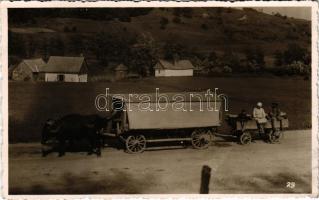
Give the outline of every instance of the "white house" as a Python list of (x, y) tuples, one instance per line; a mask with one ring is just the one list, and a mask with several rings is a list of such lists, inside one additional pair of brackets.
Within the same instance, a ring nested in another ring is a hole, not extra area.
[(44, 71), (45, 75), (45, 81), (50, 82), (87, 82), (87, 75), (88, 71), (87, 64), (84, 58), (85, 57), (69, 57), (55, 56), (51, 56), (43, 71)]
[(12, 66), (9, 68), (9, 72), (12, 72), (11, 76), (13, 80), (20, 81), (36, 81), (43, 80), (41, 73), (46, 63), (40, 58), (36, 59), (25, 59), (20, 62), (17, 66)]
[(173, 76), (193, 76), (193, 73), (194, 67), (190, 61), (188, 60), (181, 60), (173, 62), (174, 63), (164, 60), (160, 59), (156, 64), (154, 67), (155, 75), (155, 77), (159, 77), (166, 76), (164, 77)]

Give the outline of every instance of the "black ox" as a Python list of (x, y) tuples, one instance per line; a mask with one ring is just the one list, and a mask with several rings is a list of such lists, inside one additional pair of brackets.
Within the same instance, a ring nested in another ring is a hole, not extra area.
[[(42, 131), (42, 135), (41, 144), (46, 145), (51, 141), (58, 141), (58, 148), (59, 156), (63, 156), (65, 153), (65, 148), (67, 142), (72, 145), (74, 140), (81, 140), (85, 139), (89, 142), (88, 151), (89, 155), (94, 152), (99, 156), (101, 155), (101, 131), (107, 123), (107, 118), (100, 117), (99, 115), (87, 115), (71, 114), (63, 117), (57, 120), (50, 119), (46, 121)], [(42, 155), (45, 156), (51, 151), (42, 150)]]

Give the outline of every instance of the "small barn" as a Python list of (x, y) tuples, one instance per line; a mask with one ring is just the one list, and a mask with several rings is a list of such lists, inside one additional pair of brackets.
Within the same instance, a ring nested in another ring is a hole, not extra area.
[(117, 65), (114, 69), (115, 73), (115, 80), (121, 80), (126, 78), (128, 74), (128, 67), (123, 64), (121, 64)]
[(87, 82), (88, 73), (88, 69), (87, 64), (84, 58), (85, 57), (69, 57), (55, 56), (51, 56), (47, 64), (44, 69), (45, 77), (45, 81), (50, 82)]
[(41, 58), (37, 58), (39, 59), (25, 59), (20, 62), (17, 66), (10, 66), (9, 73), (12, 72), (12, 80), (21, 81), (34, 81), (43, 80), (44, 78), (43, 74), (41, 74), (41, 73), (43, 69), (46, 64)]
[(193, 76), (194, 67), (192, 63), (188, 60), (181, 60), (172, 62), (168, 62), (170, 61), (160, 59), (156, 64), (154, 67), (155, 75), (155, 77), (159, 77), (178, 76)]

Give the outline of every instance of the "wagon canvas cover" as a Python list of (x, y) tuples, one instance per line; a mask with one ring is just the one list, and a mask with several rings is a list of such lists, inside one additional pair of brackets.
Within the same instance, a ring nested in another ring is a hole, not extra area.
[[(173, 97), (177, 93), (163, 93), (159, 95), (167, 95), (167, 109), (158, 111), (155, 109), (159, 107), (164, 108), (166, 103), (162, 99), (158, 99), (154, 93), (146, 94), (150, 97), (150, 101), (146, 103), (142, 103), (140, 99), (136, 96), (128, 97), (128, 94), (115, 94), (111, 95), (113, 98), (120, 99), (125, 102), (125, 108), (127, 115), (129, 129), (171, 129), (184, 128), (207, 127), (220, 126), (220, 110), (222, 106), (221, 100), (212, 98), (208, 101), (205, 96), (206, 93), (202, 92), (194, 92), (192, 97), (189, 92), (178, 93), (184, 97), (183, 105), (184, 104), (185, 111), (181, 110), (177, 110), (171, 105), (175, 102)], [(141, 109), (141, 107), (145, 108), (147, 105), (149, 110)], [(201, 96), (201, 100), (197, 99)]]
[[(207, 102), (202, 102), (203, 111), (199, 111), (200, 102), (192, 102), (193, 111), (188, 110), (186, 111), (177, 111), (172, 109), (172, 106), (168, 105), (166, 111), (155, 111), (155, 103), (151, 103), (152, 111), (140, 111), (138, 103), (131, 103), (130, 108), (127, 112), (128, 117), (129, 129), (167, 129), (184, 128), (203, 127), (220, 126), (220, 117), (218, 111), (211, 111), (207, 110)], [(220, 109), (220, 102), (217, 102), (218, 109)], [(189, 101), (184, 105), (189, 106)], [(164, 105), (160, 102), (160, 106), (164, 107)]]

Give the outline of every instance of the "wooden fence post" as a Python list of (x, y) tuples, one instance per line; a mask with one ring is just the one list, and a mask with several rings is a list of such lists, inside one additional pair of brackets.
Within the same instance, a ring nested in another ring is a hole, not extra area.
[(200, 190), (200, 194), (208, 194), (209, 192), (209, 186), (211, 174), (211, 168), (209, 166), (205, 165), (202, 167), (201, 178), (201, 183)]

